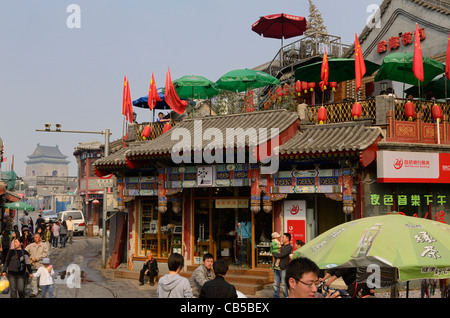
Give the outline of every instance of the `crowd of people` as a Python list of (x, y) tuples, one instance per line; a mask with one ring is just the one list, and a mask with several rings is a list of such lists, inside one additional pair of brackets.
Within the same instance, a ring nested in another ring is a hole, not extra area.
[(31, 218), (26, 211), (19, 221), (21, 226), (20, 231), (18, 225), (14, 225), (12, 229), (7, 228), (2, 231), (0, 248), (1, 254), (2, 276), (7, 277), (10, 284), (10, 294), (11, 298), (25, 298), (25, 287), (28, 285), (31, 292), (29, 297), (36, 297), (39, 291), (38, 286), (41, 288), (41, 295), (44, 299), (48, 295), (53, 299), (53, 281), (52, 277), (54, 272), (50, 263), (49, 254), (50, 249), (57, 248), (59, 243), (61, 248), (65, 247), (67, 242), (72, 243), (74, 224), (70, 216), (68, 220), (46, 223), (40, 214), (34, 225)]

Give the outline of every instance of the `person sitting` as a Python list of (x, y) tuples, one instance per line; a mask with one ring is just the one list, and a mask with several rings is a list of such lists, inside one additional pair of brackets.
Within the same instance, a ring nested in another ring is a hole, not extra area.
[(152, 287), (154, 285), (155, 277), (157, 277), (159, 272), (158, 265), (156, 259), (154, 259), (151, 252), (150, 251), (147, 255), (147, 259), (144, 264), (142, 269), (140, 271), (139, 281), (139, 285), (144, 285), (144, 278), (145, 276), (149, 276), (149, 283)]
[(225, 281), (224, 277), (228, 270), (228, 263), (222, 258), (215, 261), (213, 265), (213, 269), (216, 277), (212, 280), (205, 282), (200, 292), (199, 298), (238, 298), (235, 286)]

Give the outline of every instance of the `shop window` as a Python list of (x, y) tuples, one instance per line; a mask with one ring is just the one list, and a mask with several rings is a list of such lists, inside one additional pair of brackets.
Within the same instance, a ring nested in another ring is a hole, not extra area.
[(163, 213), (158, 212), (157, 200), (141, 200), (140, 207), (141, 205), (140, 254), (145, 255), (149, 250), (156, 257), (168, 257), (170, 253), (175, 252), (181, 253), (181, 241), (182, 229), (181, 231), (182, 219), (181, 212), (177, 213), (173, 212), (173, 205), (169, 200), (167, 207), (167, 211)]
[(210, 247), (210, 200), (195, 200), (194, 230), (195, 245), (194, 250), (195, 263), (200, 264), (204, 254), (213, 252)]

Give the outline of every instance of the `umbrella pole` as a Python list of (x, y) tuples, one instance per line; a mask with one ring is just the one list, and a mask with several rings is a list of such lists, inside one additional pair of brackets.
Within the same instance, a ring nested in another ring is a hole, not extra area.
[(409, 285), (410, 281), (407, 281), (406, 284), (406, 298), (409, 298)]

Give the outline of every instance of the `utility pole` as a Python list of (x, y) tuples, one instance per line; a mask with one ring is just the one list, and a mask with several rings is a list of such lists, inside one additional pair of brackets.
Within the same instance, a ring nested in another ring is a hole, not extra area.
[[(45, 129), (36, 129), (37, 132), (52, 132), (73, 133), (96, 134), (100, 134), (105, 136), (105, 142), (104, 157), (107, 157), (109, 154), (109, 145), (110, 143), (109, 138), (111, 134), (110, 129), (106, 129), (102, 131), (88, 131), (66, 130), (61, 130), (61, 124), (56, 124), (56, 130), (50, 130), (51, 124), (46, 122)], [(106, 268), (106, 256), (107, 234), (106, 228), (107, 214), (107, 198), (108, 188), (106, 185), (103, 189), (103, 210), (102, 233), (102, 269)]]

